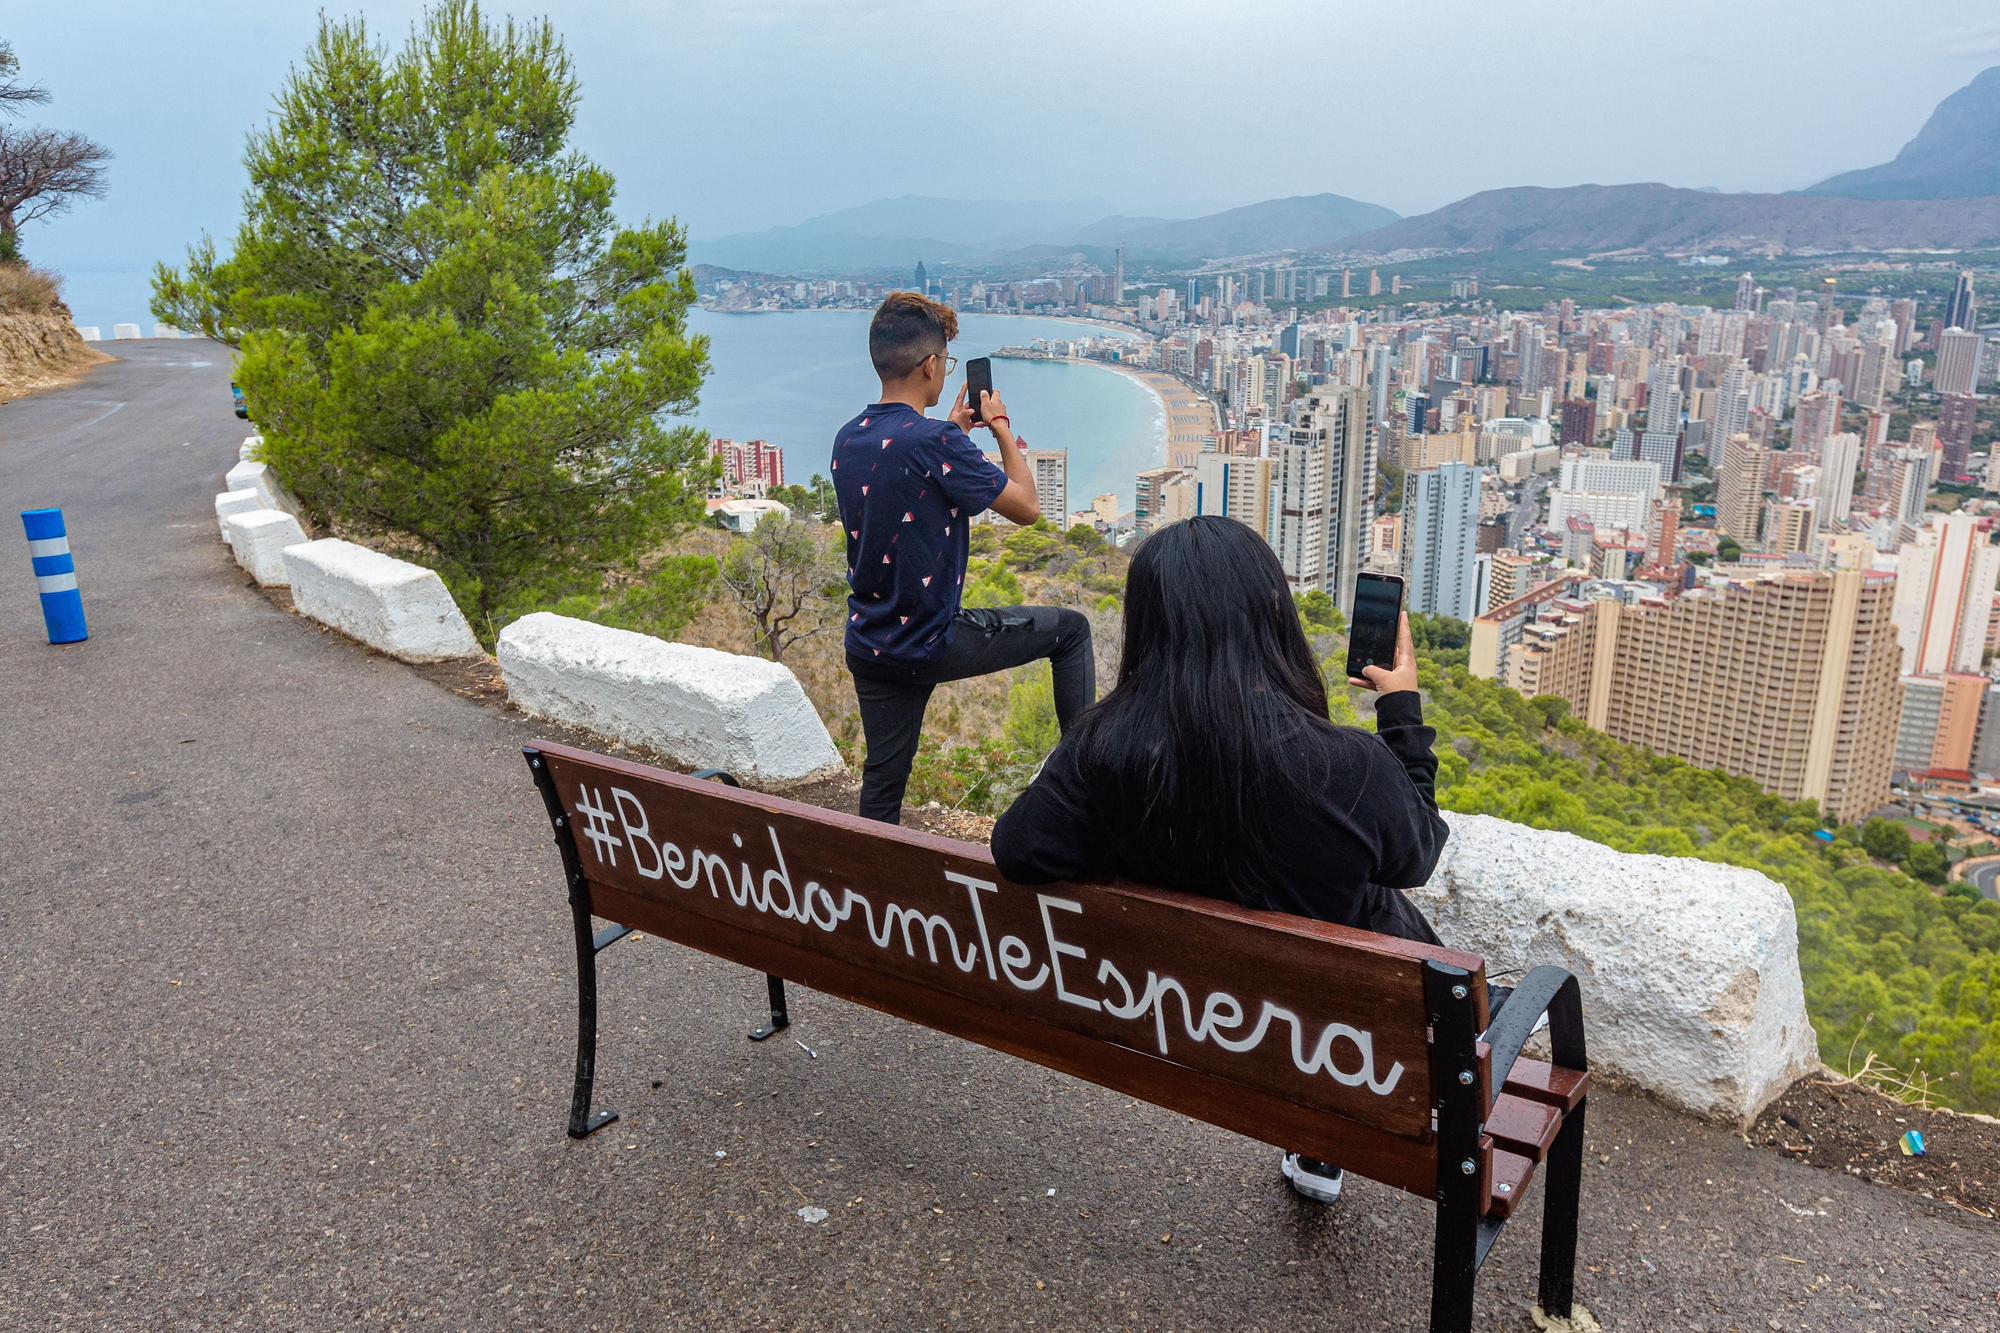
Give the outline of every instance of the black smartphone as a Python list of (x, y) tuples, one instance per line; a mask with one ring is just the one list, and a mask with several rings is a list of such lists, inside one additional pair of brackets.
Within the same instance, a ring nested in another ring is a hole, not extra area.
[(975, 421), (984, 421), (980, 405), (980, 393), (991, 392), (993, 388), (990, 358), (982, 357), (968, 360), (965, 364), (965, 382), (966, 398)]
[(1357, 578), (1349, 631), (1348, 676), (1354, 679), (1366, 679), (1362, 668), (1369, 666), (1394, 667), (1405, 581), (1399, 576), (1362, 572)]

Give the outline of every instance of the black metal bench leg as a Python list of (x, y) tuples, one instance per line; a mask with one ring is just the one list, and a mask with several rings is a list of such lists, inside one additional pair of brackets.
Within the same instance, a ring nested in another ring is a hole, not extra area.
[(749, 1033), (748, 1038), (753, 1041), (763, 1041), (789, 1026), (785, 986), (784, 980), (778, 976), (766, 974), (770, 1009), (769, 1020)]
[(1470, 1333), (1479, 1260), (1480, 1211), (1479, 1144), (1482, 1115), (1476, 1081), (1476, 1020), (1469, 973), (1426, 959), (1424, 980), (1433, 1038), (1431, 1058), (1438, 1126), (1435, 1228), (1430, 1333)]
[(591, 1106), (594, 1078), (597, 1015), (596, 970), (595, 957), (597, 949), (592, 928), (592, 915), (588, 903), (572, 901), (572, 908), (577, 957), (578, 985), (578, 1020), (575, 1083), (567, 1132), (571, 1138), (581, 1139), (618, 1118), (617, 1112), (607, 1109), (592, 1113)]
[(1568, 1319), (1572, 1310), (1587, 1097), (1567, 1115), (1546, 1159), (1544, 1219), (1542, 1229), (1539, 1288), (1539, 1304), (1546, 1315)]

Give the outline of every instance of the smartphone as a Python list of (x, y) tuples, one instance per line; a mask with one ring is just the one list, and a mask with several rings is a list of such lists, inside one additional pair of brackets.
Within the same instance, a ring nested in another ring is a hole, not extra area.
[(1348, 675), (1352, 679), (1366, 679), (1362, 668), (1369, 666), (1394, 667), (1405, 581), (1400, 576), (1365, 573), (1358, 574), (1349, 629)]
[(975, 421), (984, 421), (980, 405), (980, 392), (991, 392), (993, 388), (990, 358), (982, 357), (968, 360), (965, 364), (965, 385), (967, 401)]

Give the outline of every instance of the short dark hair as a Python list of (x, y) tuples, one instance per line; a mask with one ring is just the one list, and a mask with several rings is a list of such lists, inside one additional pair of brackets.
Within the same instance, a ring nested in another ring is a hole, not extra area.
[(958, 335), (957, 314), (950, 307), (914, 292), (894, 292), (887, 297), (872, 318), (869, 333), (869, 353), (876, 372), (885, 381), (900, 380), (912, 374), (929, 355), (943, 355), (947, 342)]

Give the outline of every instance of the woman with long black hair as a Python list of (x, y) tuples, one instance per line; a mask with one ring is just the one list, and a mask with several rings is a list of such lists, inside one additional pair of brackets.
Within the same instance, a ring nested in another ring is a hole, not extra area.
[[(1395, 665), (1350, 683), (1377, 691), (1375, 734), (1330, 722), (1326, 691), (1274, 551), (1249, 528), (1229, 518), (1197, 517), (1165, 527), (1142, 542), (1128, 573), (1123, 650), (1117, 686), (1073, 723), (1026, 791), (998, 821), (991, 842), (998, 869), (1023, 885), (1103, 874), (1433, 944), (1439, 938), (1401, 890), (1426, 883), (1449, 833), (1434, 802), (1434, 730), (1424, 725), (1407, 617), (1401, 623)], [(1288, 1153), (1283, 1172), (1298, 1193), (1325, 1203), (1339, 1197), (1340, 1171), (1323, 1163)]]

